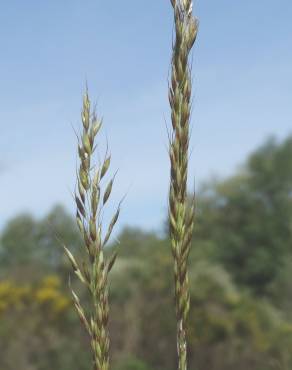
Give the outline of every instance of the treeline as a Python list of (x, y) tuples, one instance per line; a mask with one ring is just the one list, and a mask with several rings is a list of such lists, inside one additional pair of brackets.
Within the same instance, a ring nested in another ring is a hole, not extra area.
[[(292, 364), (292, 136), (281, 142), (270, 139), (248, 157), (244, 165), (231, 178), (211, 180), (202, 185), (197, 195), (196, 224), (190, 263), (191, 297), (191, 307), (189, 327), (190, 353), (190, 369), (205, 370), (267, 370), (271, 369), (291, 370)], [(0, 262), (0, 369), (49, 370), (89, 370), (90, 356), (87, 336), (79, 324), (71, 303), (67, 281), (70, 268), (56, 239), (56, 235), (78, 254), (81, 242), (75, 223), (62, 207), (56, 207), (43, 220), (36, 220), (29, 215), (17, 216), (7, 224), (1, 235)], [(173, 277), (171, 252), (168, 238), (130, 228), (122, 231), (118, 238), (119, 257), (113, 270), (110, 295), (111, 307), (110, 323), (112, 359), (113, 370), (176, 370), (175, 317), (173, 303), (172, 281)], [(86, 295), (72, 276), (71, 282), (85, 300)]]

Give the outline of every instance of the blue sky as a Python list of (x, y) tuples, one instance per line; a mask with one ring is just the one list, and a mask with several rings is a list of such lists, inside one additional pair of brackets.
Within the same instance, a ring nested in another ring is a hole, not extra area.
[[(78, 128), (82, 93), (87, 79), (92, 99), (98, 103), (98, 113), (104, 117), (104, 133), (101, 139), (104, 143), (107, 137), (113, 158), (113, 168), (120, 168), (111, 204), (115, 204), (124, 193), (129, 192), (121, 216), (120, 226), (129, 225), (159, 230), (166, 213), (169, 164), (166, 149), (167, 139), (165, 121), (169, 123), (167, 89), (172, 31), (172, 10), (168, 0), (111, 1), (91, 0), (52, 0), (48, 1), (26, 0), (12, 0), (1, 3), (0, 20), (0, 43), (1, 47), (0, 70), (0, 176), (1, 186), (0, 226), (19, 212), (27, 211), (42, 217), (55, 203), (61, 203), (73, 212), (70, 190), (74, 189), (74, 178), (76, 161), (75, 148), (76, 141), (71, 125)], [(282, 138), (292, 132), (292, 0), (247, 0), (243, 1), (217, 0), (198, 0), (193, 8), (200, 20), (200, 30), (193, 56), (194, 95), (191, 176), (196, 178), (196, 184), (213, 175), (228, 176), (244, 161), (247, 154), (261, 143), (270, 133)]]

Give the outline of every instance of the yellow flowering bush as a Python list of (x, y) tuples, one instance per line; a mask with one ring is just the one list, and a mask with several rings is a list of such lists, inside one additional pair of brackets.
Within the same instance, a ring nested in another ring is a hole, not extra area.
[(38, 309), (48, 308), (48, 311), (56, 315), (64, 313), (70, 308), (70, 298), (62, 292), (60, 279), (57, 276), (51, 275), (45, 277), (35, 286), (27, 284), (20, 285), (19, 283), (11, 280), (6, 280), (0, 281), (0, 314), (8, 313), (10, 311), (32, 306)]

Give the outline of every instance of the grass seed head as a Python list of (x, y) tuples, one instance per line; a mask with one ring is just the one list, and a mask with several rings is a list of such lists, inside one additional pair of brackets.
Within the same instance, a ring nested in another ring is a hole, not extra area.
[(72, 290), (72, 296), (75, 308), (82, 323), (88, 332), (91, 338), (91, 346), (93, 354), (94, 366), (95, 370), (108, 370), (109, 366), (109, 352), (108, 319), (109, 308), (108, 301), (108, 275), (113, 266), (116, 259), (116, 252), (107, 260), (105, 260), (103, 247), (109, 239), (119, 216), (120, 209), (113, 215), (112, 220), (108, 226), (105, 238), (102, 244), (102, 232), (101, 213), (103, 208), (110, 197), (112, 191), (114, 176), (110, 181), (106, 187), (103, 194), (102, 204), (100, 204), (101, 180), (109, 170), (111, 160), (111, 156), (106, 156), (102, 165), (93, 170), (91, 167), (92, 157), (95, 148), (94, 144), (96, 137), (100, 130), (102, 125), (102, 120), (98, 119), (95, 112), (91, 112), (91, 105), (87, 89), (83, 99), (83, 106), (81, 117), (83, 128), (82, 134), (78, 141), (78, 154), (80, 164), (77, 177), (78, 189), (78, 193), (75, 193), (76, 213), (76, 222), (83, 238), (86, 252), (87, 260), (82, 263), (82, 267), (80, 270), (77, 260), (69, 250), (64, 245), (64, 250), (76, 275), (83, 284), (87, 286), (91, 295), (92, 311), (87, 320), (87, 315), (76, 293)]
[(192, 48), (197, 36), (198, 28), (198, 22), (193, 15), (193, 5), (191, 0), (170, 0), (174, 10), (175, 36), (172, 53), (171, 74), (168, 97), (171, 110), (172, 132), (170, 136), (169, 149), (169, 154), (171, 167), (170, 174), (169, 205), (169, 227), (173, 258), (174, 259), (175, 295), (177, 326), (178, 370), (187, 370), (187, 363), (186, 359), (187, 355), (186, 324), (189, 307), (189, 289), (187, 265), (193, 230), (193, 221), (194, 207), (188, 205), (187, 190), (189, 148), (191, 105), (191, 93), (192, 89), (191, 78), (191, 69), (189, 63), (189, 56)]

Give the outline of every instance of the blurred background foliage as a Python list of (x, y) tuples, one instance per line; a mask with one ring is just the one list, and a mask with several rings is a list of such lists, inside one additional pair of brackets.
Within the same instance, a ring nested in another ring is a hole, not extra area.
[[(197, 194), (196, 225), (190, 261), (191, 298), (192, 304), (189, 322), (190, 358), (190, 369), (203, 370), (261, 370), (278, 369), (287, 370), (292, 368), (292, 144), (292, 136), (279, 143), (273, 138), (269, 139), (248, 158), (243, 166), (231, 177), (224, 179), (211, 179), (203, 183)], [(56, 206), (43, 220), (37, 220), (28, 214), (18, 215), (2, 229), (0, 251), (0, 368), (4, 370), (50, 370), (88, 370), (90, 366), (90, 356), (88, 339), (72, 307), (67, 281), (70, 268), (56, 239), (56, 235), (77, 254), (81, 251), (81, 241), (73, 220), (61, 206)], [(112, 370), (176, 370), (175, 323), (172, 286), (172, 259), (167, 233), (163, 236), (126, 227), (109, 248), (108, 252), (118, 244), (119, 256), (111, 277), (111, 316), (110, 321)], [(76, 280), (71, 279), (76, 290), (80, 288)], [(81, 289), (80, 294), (86, 303), (86, 293)]]

